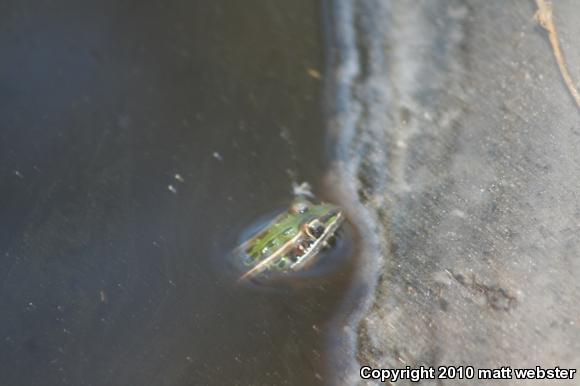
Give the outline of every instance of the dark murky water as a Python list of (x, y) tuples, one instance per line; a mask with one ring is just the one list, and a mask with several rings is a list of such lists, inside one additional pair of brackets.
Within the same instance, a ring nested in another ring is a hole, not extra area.
[(338, 303), (343, 281), (337, 278), (300, 291), (281, 293), (242, 291), (223, 281), (212, 261), (227, 252), (240, 229), (258, 215), (290, 200), (292, 180), (308, 180), (320, 189), (324, 160), (319, 80), (307, 73), (321, 68), (320, 11), (311, 1), (175, 1), (115, 1), (5, 1), (0, 4), (0, 44), (4, 58), (0, 64), (0, 313), (0, 384), (5, 385), (273, 385), (320, 384), (326, 377), (323, 364), (327, 322)]

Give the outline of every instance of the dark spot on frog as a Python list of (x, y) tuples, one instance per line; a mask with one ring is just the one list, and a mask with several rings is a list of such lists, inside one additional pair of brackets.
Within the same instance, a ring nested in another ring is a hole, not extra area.
[(312, 225), (309, 227), (310, 231), (315, 238), (317, 238), (321, 237), (325, 230), (324, 226), (323, 226), (320, 224), (314, 224), (316, 225)]

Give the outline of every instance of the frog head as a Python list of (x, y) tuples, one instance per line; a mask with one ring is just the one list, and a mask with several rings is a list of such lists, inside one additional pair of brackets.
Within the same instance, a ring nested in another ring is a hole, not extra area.
[(339, 207), (328, 203), (313, 203), (303, 196), (299, 196), (293, 201), (288, 210), (280, 214), (268, 223), (249, 239), (240, 245), (236, 250), (235, 255), (242, 260), (240, 264), (245, 271), (239, 280), (241, 281), (278, 274), (285, 274), (305, 269), (314, 263), (344, 220), (343, 214)]

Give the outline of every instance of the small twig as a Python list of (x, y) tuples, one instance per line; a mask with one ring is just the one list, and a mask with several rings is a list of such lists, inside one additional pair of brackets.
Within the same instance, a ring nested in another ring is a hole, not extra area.
[(580, 94), (576, 88), (570, 74), (563, 55), (555, 25), (553, 20), (552, 3), (545, 0), (536, 0), (536, 2), (538, 9), (534, 17), (541, 27), (548, 32), (550, 43), (562, 77), (570, 93), (574, 99), (579, 109), (580, 107)]

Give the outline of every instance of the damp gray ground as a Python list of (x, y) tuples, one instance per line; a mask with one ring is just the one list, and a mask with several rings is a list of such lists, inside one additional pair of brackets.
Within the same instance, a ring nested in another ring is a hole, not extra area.
[[(576, 368), (580, 367), (580, 242), (578, 236), (580, 228), (580, 114), (561, 79), (546, 34), (533, 22), (534, 2), (470, 1), (335, 1), (330, 3), (328, 32), (331, 42), (328, 90), (330, 129), (337, 148), (334, 178), (343, 182), (342, 195), (364, 238), (364, 247), (358, 285), (353, 291), (367, 292), (366, 301), (359, 302), (350, 324), (343, 324), (344, 339), (338, 361), (343, 367), (336, 375), (336, 384), (359, 383), (358, 366), (389, 367), (455, 365), (470, 365), (476, 368), (554, 366)], [(576, 22), (580, 9), (572, 0), (555, 3), (555, 19), (573, 78), (580, 79), (580, 53), (575, 40), (580, 31)]]

